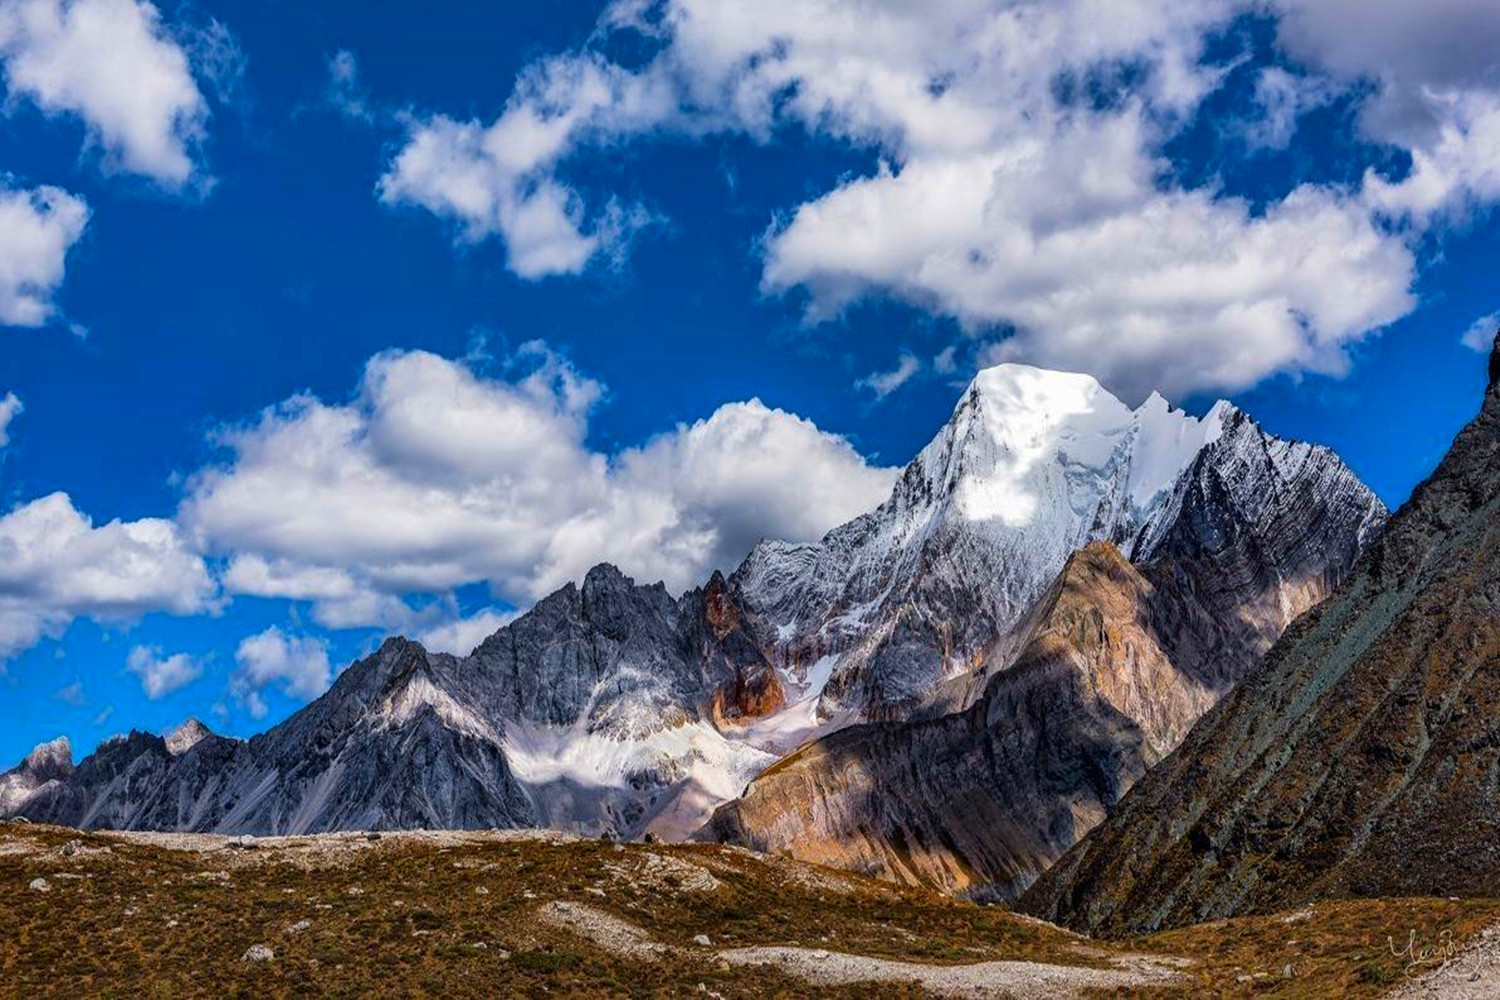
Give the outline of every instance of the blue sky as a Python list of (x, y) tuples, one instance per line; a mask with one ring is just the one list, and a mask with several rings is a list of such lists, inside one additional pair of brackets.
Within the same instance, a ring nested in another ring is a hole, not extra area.
[(1152, 3), (1024, 5), (958, 0), (933, 5), (768, 3), (752, 18), (707, 0), (530, 5), (434, 4), (415, 19), (403, 5), (0, 0), (0, 55), (7, 97), (0, 132), (0, 398), (0, 541), (0, 762), (62, 732), (81, 750), (129, 726), (162, 730), (190, 714), (242, 736), (285, 717), (388, 631), (458, 648), (601, 557), (680, 588), (737, 559), (757, 536), (811, 537), (880, 500), (892, 473), (934, 434), (977, 365), (1010, 359), (1091, 372), (1132, 403), (1154, 387), (1196, 413), (1228, 395), (1274, 432), (1330, 444), (1393, 507), (1431, 469), (1482, 393), (1481, 331), (1495, 326), (1500, 184), (1500, 17), (1488, 4), (1445, 0), (1412, 15), (1402, 3)]

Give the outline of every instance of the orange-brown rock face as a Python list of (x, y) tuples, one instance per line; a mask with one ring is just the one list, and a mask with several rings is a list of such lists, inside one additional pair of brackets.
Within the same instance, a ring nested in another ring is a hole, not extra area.
[(780, 709), (785, 703), (785, 691), (773, 670), (761, 670), (754, 673), (740, 675), (730, 684), (715, 695), (713, 705), (713, 714), (716, 724), (727, 724), (766, 716)]
[(774, 668), (745, 629), (745, 618), (723, 576), (716, 571), (702, 593), (703, 622), (714, 649), (706, 651), (705, 659), (722, 658), (733, 677), (712, 696), (711, 712), (716, 725), (731, 725), (770, 714), (784, 705), (785, 693)]
[(982, 698), (965, 712), (914, 723), (875, 723), (842, 731), (806, 746), (756, 779), (742, 798), (719, 809), (704, 835), (900, 881), (989, 896), (1013, 896), (1087, 832), (1148, 768), (1167, 754), (1296, 614), (1321, 594), (1317, 580), (1278, 580), (1271, 595), (1250, 587), (1231, 608), (1205, 604), (1190, 563), (1136, 568), (1108, 543), (1094, 543), (1077, 553), (1021, 625), (1022, 639), (1011, 665), (992, 677)]
[(1418, 488), (1337, 595), (1297, 622), (1249, 679), (1196, 726), (1173, 756), (1145, 778), (1103, 825), (1065, 857), (1021, 901), (1033, 913), (1094, 933), (1119, 934), (1289, 907), (1328, 895), (1500, 895), (1500, 549), (1500, 345), (1497, 338), (1488, 390), (1479, 417), (1463, 431), (1432, 477)]

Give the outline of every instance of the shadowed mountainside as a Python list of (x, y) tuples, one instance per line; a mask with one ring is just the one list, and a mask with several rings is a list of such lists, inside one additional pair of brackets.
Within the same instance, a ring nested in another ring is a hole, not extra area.
[(1497, 336), (1481, 411), (1364, 557), (1339, 593), (1294, 624), (1248, 681), (1201, 720), (1174, 754), (1146, 776), (1108, 819), (1041, 879), (1021, 900), (1025, 910), (1091, 933), (1132, 934), (1219, 917), (1268, 911), (1327, 896), (1480, 895), (1500, 892), (1500, 413), (1500, 340)]

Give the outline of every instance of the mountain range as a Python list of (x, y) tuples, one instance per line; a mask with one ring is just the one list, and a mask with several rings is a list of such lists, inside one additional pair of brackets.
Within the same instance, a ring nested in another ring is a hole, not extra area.
[(466, 657), (437, 654), (397, 637), (343, 671), (327, 693), (269, 731), (243, 742), (215, 735), (195, 721), (169, 737), (137, 732), (108, 740), (75, 767), (66, 742), (40, 749), (0, 780), (0, 813), (85, 827), (263, 833), (392, 828), (549, 826), (617, 836), (717, 837), (975, 894), (1014, 895), (1080, 838), (1244, 676), (1292, 620), (1333, 592), (1382, 530), (1386, 509), (1328, 448), (1275, 438), (1226, 401), (1196, 419), (1154, 395), (1133, 410), (1086, 376), (1005, 364), (978, 374), (935, 439), (904, 470), (887, 502), (809, 544), (761, 541), (738, 568), (678, 597), (601, 564), (498, 631)]

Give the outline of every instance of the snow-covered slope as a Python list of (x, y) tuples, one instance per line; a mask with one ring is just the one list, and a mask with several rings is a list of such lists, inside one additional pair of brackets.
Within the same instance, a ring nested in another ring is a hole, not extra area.
[(1287, 604), (1256, 620), (1274, 620), (1322, 591), (1308, 575), (1337, 577), (1385, 514), (1377, 499), (1326, 449), (1275, 440), (1226, 402), (1198, 420), (1154, 396), (1133, 411), (1086, 376), (1005, 364), (979, 373), (936, 438), (909, 464), (886, 503), (807, 546), (763, 541), (728, 581), (716, 572), (706, 585), (674, 599), (660, 584), (641, 586), (605, 564), (550, 596), (460, 660), (398, 639), (346, 670), (328, 693), (277, 727), (245, 743), (222, 740), (193, 723), (169, 741), (142, 733), (102, 748), (55, 790), (16, 797), (7, 810), (70, 823), (262, 833), (357, 828), (550, 825), (589, 831), (687, 833), (771, 763), (811, 739), (863, 720), (936, 715), (968, 706), (1017, 653), (1017, 626), (1075, 549), (1105, 539), (1136, 560), (1168, 551), (1194, 559), (1232, 538), (1237, 555), (1225, 584), (1227, 607), (1242, 594)]

